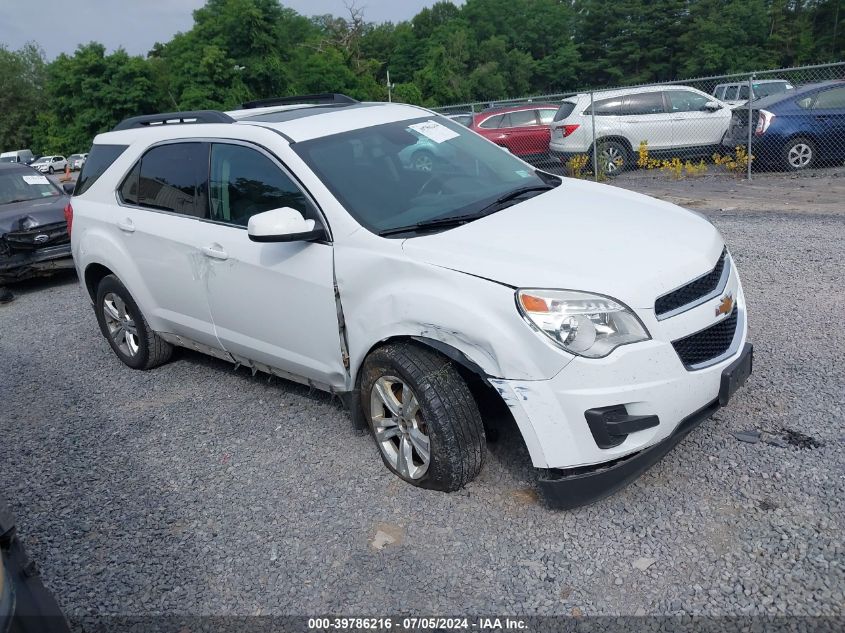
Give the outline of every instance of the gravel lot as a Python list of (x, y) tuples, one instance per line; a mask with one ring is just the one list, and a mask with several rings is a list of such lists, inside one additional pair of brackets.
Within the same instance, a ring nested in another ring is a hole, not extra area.
[[(725, 236), (743, 275), (756, 351), (754, 375), (732, 402), (635, 483), (606, 501), (574, 511), (553, 513), (537, 502), (528, 454), (513, 431), (489, 446), (489, 459), (479, 479), (460, 492), (448, 495), (403, 486), (381, 465), (372, 438), (355, 432), (339, 405), (296, 385), (251, 374), (220, 361), (187, 352), (160, 369), (141, 373), (122, 366), (100, 335), (91, 309), (72, 276), (20, 285), (16, 302), (0, 308), (1, 417), (0, 485), (18, 518), (23, 540), (67, 614), (396, 614), (514, 613), (519, 614), (845, 614), (845, 329), (841, 326), (845, 307), (845, 208), (836, 213), (715, 212), (709, 214)], [(756, 428), (765, 440), (754, 444), (740, 442), (731, 434)]]

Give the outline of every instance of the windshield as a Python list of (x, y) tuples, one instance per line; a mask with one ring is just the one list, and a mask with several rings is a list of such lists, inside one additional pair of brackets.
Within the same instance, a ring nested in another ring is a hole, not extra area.
[(49, 181), (47, 177), (30, 170), (17, 170), (13, 171), (0, 173), (0, 205), (62, 195), (61, 191)]
[(17, 161), (17, 156), (7, 156), (5, 157), (0, 157), (0, 162), (5, 163), (16, 163)]
[(480, 212), (506, 193), (529, 187), (548, 187), (547, 181), (538, 176), (536, 171), (500, 148), (453, 121), (432, 115), (428, 117), (379, 125), (294, 144), (293, 148), (320, 178), (357, 221), (372, 232), (377, 233), (436, 219)]
[(781, 93), (793, 89), (792, 85), (785, 81), (783, 82), (777, 82), (761, 84), (754, 84), (754, 93), (757, 99), (772, 95)]

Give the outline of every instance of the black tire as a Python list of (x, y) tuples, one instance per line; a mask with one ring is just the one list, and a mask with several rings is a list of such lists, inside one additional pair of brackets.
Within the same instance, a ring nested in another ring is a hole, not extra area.
[[(102, 333), (116, 354), (124, 364), (134, 369), (150, 369), (165, 363), (172, 357), (173, 346), (160, 338), (150, 327), (131, 295), (115, 275), (109, 275), (104, 277), (98, 285), (95, 306), (96, 317)], [(116, 340), (107, 322), (105, 305), (107, 296), (117, 297), (123, 301), (126, 314), (131, 320), (135, 333), (134, 340), (137, 345), (137, 351), (124, 350)]]
[[(486, 451), (485, 431), (478, 407), (466, 383), (450, 360), (427, 348), (409, 343), (395, 343), (378, 348), (367, 357), (362, 368), (361, 389), (362, 407), (384, 463), (391, 471), (405, 481), (419, 487), (446, 492), (458, 490), (474, 479), (482, 469)], [(374, 389), (379, 378), (397, 377), (409, 386), (419, 402), (420, 425), (429, 438), (430, 459), (425, 473), (418, 478), (411, 478), (402, 474), (389, 460), (376, 435), (372, 402)]]
[(788, 141), (784, 146), (782, 157), (785, 168), (789, 171), (801, 171), (812, 167), (816, 163), (817, 155), (817, 150), (815, 145), (812, 140), (801, 137), (796, 137)]
[(53, 173), (54, 175), (55, 171), (53, 167), (51, 165), (48, 169), (48, 173), (52, 175)]
[[(598, 151), (597, 160), (599, 172), (609, 177), (613, 177), (629, 168), (631, 163), (631, 154), (628, 147), (621, 142), (613, 140), (601, 140), (597, 142)], [(592, 169), (592, 156), (590, 166)]]

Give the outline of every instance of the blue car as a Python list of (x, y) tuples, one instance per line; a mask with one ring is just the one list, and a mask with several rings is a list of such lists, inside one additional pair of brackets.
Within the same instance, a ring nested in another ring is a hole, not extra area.
[(845, 159), (845, 79), (802, 86), (793, 91), (759, 99), (733, 111), (732, 120), (722, 142), (723, 146), (733, 149), (737, 146), (748, 146), (748, 107), (752, 107), (751, 118), (752, 133), (751, 151), (757, 165), (799, 171), (825, 163), (835, 162), (840, 163)]

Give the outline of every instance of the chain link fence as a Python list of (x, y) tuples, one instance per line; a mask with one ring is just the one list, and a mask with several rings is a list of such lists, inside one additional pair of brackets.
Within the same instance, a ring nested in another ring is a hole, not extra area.
[(729, 174), (751, 178), (754, 171), (800, 171), (845, 163), (845, 62), (827, 64), (698, 78), (678, 81), (445, 106), (434, 109), (467, 126), (516, 155), (541, 168), (572, 176), (602, 179), (635, 169), (659, 170), (676, 179), (706, 174)]

